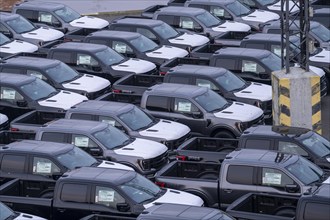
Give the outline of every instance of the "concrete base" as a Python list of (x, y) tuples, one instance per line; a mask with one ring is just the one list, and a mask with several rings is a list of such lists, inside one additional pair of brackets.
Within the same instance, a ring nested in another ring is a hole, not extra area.
[(282, 125), (309, 128), (321, 134), (322, 131), (321, 126), (321, 107), (320, 84), (320, 77), (313, 72), (307, 72), (303, 69), (295, 67), (290, 68), (290, 73), (286, 73), (285, 69), (279, 71), (273, 72), (272, 77), (273, 103), (273, 125)]

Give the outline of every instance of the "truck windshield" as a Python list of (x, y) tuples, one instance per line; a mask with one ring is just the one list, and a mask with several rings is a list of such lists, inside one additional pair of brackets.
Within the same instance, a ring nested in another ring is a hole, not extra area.
[(221, 20), (214, 16), (210, 13), (206, 11), (205, 12), (196, 16), (196, 19), (200, 22), (205, 26), (208, 27), (212, 27), (220, 25), (222, 23), (223, 23)]
[(158, 46), (157, 44), (148, 38), (142, 35), (139, 36), (139, 37), (132, 40), (130, 42), (137, 50), (143, 53), (149, 51), (151, 51), (157, 48)]
[(140, 109), (134, 106), (131, 110), (127, 112), (120, 115), (119, 116), (119, 117), (130, 129), (134, 131), (139, 130), (145, 128), (147, 128), (151, 126), (153, 122), (153, 118), (152, 118)]
[(54, 11), (55, 14), (57, 15), (63, 20), (68, 23), (72, 21), (81, 17), (81, 15), (77, 12), (70, 8), (66, 6), (62, 8)]
[(201, 95), (194, 97), (194, 100), (204, 109), (208, 112), (213, 112), (220, 111), (226, 107), (229, 104), (226, 99), (223, 98), (223, 97), (211, 90), (208, 90), (208, 91)]
[(23, 17), (21, 16), (19, 16), (14, 19), (6, 21), (6, 24), (12, 28), (16, 33), (20, 34), (32, 31), (36, 29), (36, 27), (31, 23)]
[(146, 178), (137, 173), (135, 178), (121, 185), (120, 186), (120, 187), (127, 195), (137, 203), (141, 203), (146, 201), (150, 201), (157, 198), (158, 195), (161, 191), (161, 189), (155, 184)]
[(307, 147), (310, 151), (314, 152), (317, 156), (322, 157), (330, 156), (330, 142), (319, 134), (313, 132), (312, 135), (311, 135), (306, 138), (304, 136), (304, 139), (299, 139), (299, 143), (300, 142)]
[(2, 45), (11, 41), (11, 40), (1, 33), (0, 34), (0, 45)]
[(265, 6), (274, 4), (280, 0), (257, 0), (257, 1), (260, 5)]
[(330, 42), (330, 30), (324, 26), (320, 24), (315, 27), (311, 27), (310, 31), (316, 36), (318, 37), (316, 38), (320, 38), (322, 42)]
[(112, 149), (122, 147), (130, 143), (131, 138), (118, 129), (110, 125), (107, 128), (100, 131), (94, 133), (93, 136), (106, 147), (106, 148), (111, 150)]
[(166, 23), (162, 23), (162, 24), (157, 26), (153, 28), (154, 31), (164, 39), (168, 39), (173, 38), (179, 35), (180, 33), (177, 31), (172, 27)]
[(105, 65), (110, 66), (116, 64), (117, 64), (126, 60), (123, 56), (114, 50), (108, 47), (106, 49), (95, 53), (96, 57), (100, 59)]
[(75, 147), (71, 150), (63, 154), (56, 156), (56, 159), (64, 166), (68, 169), (71, 170), (75, 169), (79, 167), (87, 167), (91, 166), (96, 163), (97, 163), (97, 160), (93, 157), (81, 149), (77, 147)]
[(9, 208), (6, 206), (1, 202), (0, 203), (0, 215), (1, 219), (16, 219), (16, 218), (18, 215)]
[(260, 59), (260, 61), (272, 71), (276, 71), (281, 70), (281, 58), (276, 55), (272, 53), (269, 54), (269, 55), (265, 57)]
[(295, 163), (288, 166), (285, 168), (303, 183), (306, 185), (309, 185), (316, 182), (319, 182), (323, 176), (324, 173), (321, 168), (304, 158), (300, 157)]
[(233, 91), (241, 89), (245, 87), (247, 83), (247, 82), (242, 79), (231, 72), (230, 71), (226, 71), (225, 73), (219, 76), (215, 79), (218, 84), (227, 91)]
[(27, 96), (33, 100), (36, 100), (45, 99), (54, 95), (57, 93), (58, 93), (56, 89), (42, 80), (38, 78), (35, 79), (35, 80), (27, 84), (20, 86), (20, 88)]
[(50, 68), (45, 71), (49, 76), (52, 79), (56, 82), (59, 83), (61, 83), (73, 80), (79, 77), (80, 75), (75, 71), (67, 65), (64, 63), (61, 62), (55, 66)]
[(238, 1), (236, 1), (231, 3), (227, 5), (226, 5), (229, 11), (233, 13), (236, 16), (241, 17), (239, 16), (244, 16), (248, 15), (252, 12), (248, 7), (244, 5), (240, 2)]

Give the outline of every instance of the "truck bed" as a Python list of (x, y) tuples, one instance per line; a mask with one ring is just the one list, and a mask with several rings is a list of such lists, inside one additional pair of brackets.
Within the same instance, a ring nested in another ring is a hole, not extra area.
[(79, 42), (83, 41), (84, 38), (91, 33), (92, 33), (98, 30), (96, 29), (80, 28), (67, 32), (64, 36), (64, 42), (69, 41)]
[(95, 100), (108, 101), (113, 101), (120, 102), (129, 103), (137, 105), (139, 105), (141, 101), (142, 97), (142, 95), (125, 93), (118, 93), (116, 92), (118, 91), (114, 92), (107, 93), (95, 99)]
[(192, 57), (203, 58), (209, 59), (216, 51), (226, 46), (219, 44), (208, 44), (196, 48), (192, 50), (192, 52), (190, 54)]
[(34, 140), (35, 138), (35, 132), (27, 132), (13, 131), (9, 131), (3, 130), (5, 131), (0, 131), (0, 145), (5, 145), (11, 143), (15, 141), (28, 139), (30, 140)]
[(163, 63), (160, 67), (160, 73), (161, 75), (165, 75), (170, 69), (177, 66), (181, 64), (199, 65), (204, 65), (208, 66), (209, 65), (209, 61), (208, 59), (204, 59), (193, 57), (186, 57), (184, 58), (174, 58), (167, 61)]
[(163, 7), (166, 7), (166, 5), (152, 5), (154, 6), (147, 7), (141, 14), (142, 17), (151, 18), (153, 18), (154, 13), (159, 9)]

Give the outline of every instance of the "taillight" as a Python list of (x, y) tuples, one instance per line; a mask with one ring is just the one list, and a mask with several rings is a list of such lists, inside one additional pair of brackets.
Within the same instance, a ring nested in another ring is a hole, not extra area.
[(185, 161), (187, 160), (187, 156), (179, 155), (175, 157), (178, 159), (176, 160)]
[(121, 90), (117, 89), (113, 89), (112, 92), (115, 93), (121, 93)]
[(163, 76), (167, 74), (167, 72), (161, 72), (160, 70), (159, 74)]
[(164, 188), (165, 187), (165, 183), (163, 182), (155, 182), (155, 184), (162, 188)]
[(10, 131), (15, 131), (13, 132), (18, 131), (20, 130), (17, 128), (10, 128)]

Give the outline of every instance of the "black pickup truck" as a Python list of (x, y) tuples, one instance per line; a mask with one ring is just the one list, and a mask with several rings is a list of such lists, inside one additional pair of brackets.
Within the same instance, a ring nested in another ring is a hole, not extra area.
[(91, 214), (109, 214), (115, 216), (137, 217), (145, 208), (149, 208), (158, 203), (172, 203), (202, 206), (203, 202), (200, 198), (194, 195), (176, 190), (162, 189), (144, 177), (131, 170), (113, 169), (94, 167), (82, 167), (63, 174), (56, 182), (52, 198), (27, 197), (26, 194), (27, 185), (26, 181), (15, 179), (7, 182), (0, 186), (0, 200), (11, 208), (18, 211), (34, 214), (49, 219), (78, 219)]
[(202, 198), (207, 206), (225, 208), (241, 196), (250, 192), (264, 192), (285, 195), (291, 195), (299, 197), (306, 192), (313, 191), (318, 188), (318, 184), (324, 182), (329, 183), (328, 174), (324, 173), (319, 167), (300, 156), (272, 151), (249, 149), (240, 149), (229, 153), (221, 163), (217, 163), (189, 161), (173, 161), (156, 173), (155, 178), (156, 183), (161, 186), (173, 188), (195, 194)]
[(272, 220), (316, 220), (314, 219), (323, 220), (330, 219), (330, 184), (322, 184), (315, 192), (303, 194), (300, 198), (289, 196), (273, 195), (275, 194), (250, 193), (243, 196), (235, 201), (227, 208), (226, 212), (237, 219), (254, 220), (265, 220), (263, 219)]

